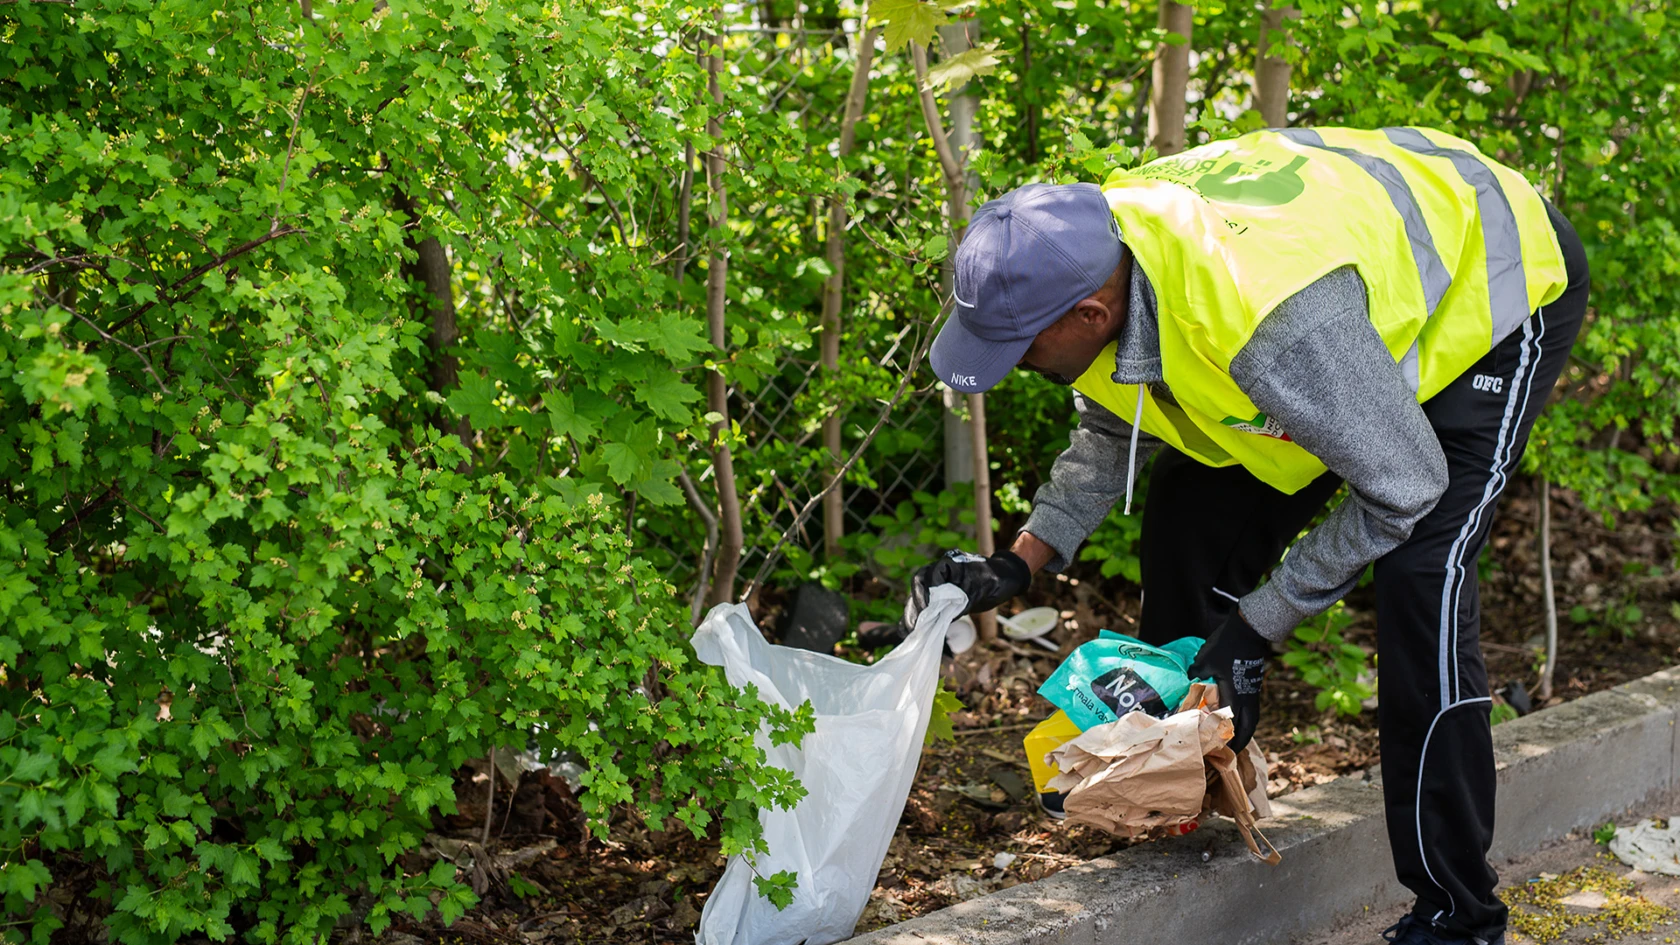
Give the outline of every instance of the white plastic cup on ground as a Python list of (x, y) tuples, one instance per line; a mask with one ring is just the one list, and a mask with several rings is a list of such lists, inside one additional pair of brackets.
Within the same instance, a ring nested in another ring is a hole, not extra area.
[(959, 654), (971, 648), (977, 640), (977, 630), (969, 616), (962, 616), (950, 624), (947, 632), (945, 641), (952, 654)]

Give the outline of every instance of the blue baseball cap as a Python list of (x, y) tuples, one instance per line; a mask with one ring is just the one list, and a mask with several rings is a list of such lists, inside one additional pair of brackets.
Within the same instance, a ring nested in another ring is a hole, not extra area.
[(955, 307), (930, 349), (930, 362), (941, 383), (966, 394), (986, 391), (1000, 382), (1017, 364), (1038, 334), (1064, 316), (1075, 304), (1095, 293), (1111, 276), (1122, 258), (1120, 231), (1099, 186), (1088, 182), (1068, 185), (1030, 184), (1012, 191), (976, 209), (953, 260)]

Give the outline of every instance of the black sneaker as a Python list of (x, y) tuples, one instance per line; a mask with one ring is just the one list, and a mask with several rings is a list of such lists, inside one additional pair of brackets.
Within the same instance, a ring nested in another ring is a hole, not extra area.
[(1414, 915), (1408, 914), (1393, 926), (1381, 933), (1383, 942), (1395, 945), (1504, 945), (1505, 940), (1503, 934), (1491, 941), (1474, 938), (1445, 937), (1438, 933), (1427, 923), (1419, 919)]
[(1042, 811), (1057, 821), (1064, 820), (1067, 815), (1064, 808), (1064, 802), (1067, 795), (1066, 792), (1047, 791), (1038, 794), (1037, 799)]

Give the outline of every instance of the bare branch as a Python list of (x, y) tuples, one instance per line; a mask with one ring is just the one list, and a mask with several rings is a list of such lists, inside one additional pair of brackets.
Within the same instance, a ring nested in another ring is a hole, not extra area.
[(874, 424), (863, 439), (848, 456), (835, 475), (821, 491), (811, 497), (800, 510), (793, 523), (780, 535), (751, 581), (746, 587), (740, 599), (743, 603), (750, 599), (778, 560), (780, 549), (794, 532), (802, 528), (805, 521), (826, 495), (839, 484), (871, 443), (906, 392), (915, 373), (922, 362), (933, 337), (933, 332), (928, 331), (918, 341), (914, 354), (906, 368), (892, 397), (883, 407)]
[[(825, 252), (830, 271), (823, 288), (821, 326), (821, 361), (826, 372), (838, 370), (845, 267), (844, 238), (848, 217), (845, 199), (836, 194), (829, 199)], [(852, 76), (849, 85), (838, 144), (838, 156), (843, 163), (854, 147), (856, 126), (865, 108), (875, 42), (882, 32), (881, 26), (866, 30), (857, 37)], [(829, 492), (824, 504), (823, 527), (826, 554), (833, 558), (840, 553), (840, 540), (844, 531), (843, 491), (837, 486)], [(823, 442), (834, 462), (838, 463), (842, 454), (842, 410), (836, 409), (824, 418), (822, 426)]]
[[(282, 174), (276, 196), (277, 205), (288, 184), (289, 167), (294, 153), (294, 144), (307, 98), (312, 90), (315, 79), (322, 64), (318, 63), (311, 73), (309, 80), (304, 87), (294, 116), (290, 134), (288, 138)], [(306, 18), (312, 18), (308, 0), (302, 0)], [(271, 217), (271, 232), (279, 229), (278, 216)]]
[[(152, 364), (142, 353), (141, 348), (124, 342), (103, 329), (99, 325), (76, 310), (58, 302), (59, 306), (70, 312), (74, 317), (91, 328), (102, 337), (105, 341), (119, 345), (133, 353), (164, 394), (171, 393), (167, 385), (153, 368)], [(179, 339), (188, 336), (173, 336), (170, 338), (149, 342), (142, 347), (148, 347), (166, 341)]]
[(166, 292), (160, 295), (160, 299), (148, 302), (110, 328), (109, 332), (114, 334), (156, 305), (159, 300), (174, 302), (173, 293), (183, 285), (275, 239), (303, 232), (301, 228), (289, 227), (273, 230), (261, 237), (251, 240), (220, 255), (210, 262), (200, 265), (172, 284)]
[(940, 119), (936, 102), (932, 91), (926, 87), (927, 83), (928, 65), (926, 48), (912, 40), (909, 45), (916, 74), (919, 99), (924, 119), (949, 188), (953, 190), (961, 186), (963, 178), (961, 165), (951, 149), (946, 132)]
[(629, 242), (633, 232), (626, 227), (617, 204), (601, 185), (599, 181), (578, 156), (574, 148), (583, 141), (583, 137), (571, 146), (565, 144), (559, 129), (541, 108), (533, 107), (532, 111), (547, 125), (558, 147), (566, 153), (581, 176), (586, 187), (600, 193), (609, 212), (618, 227), (623, 242)]
[(1551, 563), (1550, 490), (1549, 478), (1542, 473), (1538, 483), (1540, 492), (1538, 533), (1537, 540), (1541, 566), (1546, 636), (1546, 654), (1536, 695), (1538, 704), (1552, 699), (1558, 652), (1558, 626), (1555, 591)]
[(692, 139), (685, 142), (684, 167), (680, 185), (677, 236), (677, 246), (672, 252), (676, 260), (673, 278), (679, 284), (684, 281), (685, 271), (690, 258), (691, 211), (692, 210), (694, 147)]
[(132, 502), (125, 496), (120, 496), (125, 505), (131, 510), (153, 525), (160, 535), (168, 533), (162, 525)]
[(120, 494), (115, 481), (97, 497), (89, 501), (71, 514), (70, 518), (58, 526), (47, 538), (47, 543), (49, 547), (64, 533), (73, 527), (79, 528), (83, 517), (92, 513)]
[[(709, 94), (716, 108), (708, 118), (707, 132), (714, 144), (707, 158), (707, 178), (710, 195), (708, 239), (711, 243), (707, 287), (707, 317), (710, 335), (719, 363), (728, 360), (727, 295), (728, 254), (725, 245), (728, 221), (728, 201), (722, 153), (724, 137), (718, 115), (725, 103), (718, 75), (724, 70), (722, 33), (711, 37), (707, 65)], [(708, 408), (720, 418), (712, 427), (713, 458), (719, 502), (721, 534), (718, 559), (709, 599), (723, 603), (732, 597), (744, 542), (741, 506), (734, 470), (732, 451), (727, 439), (730, 426), (727, 384), (721, 368), (713, 369), (708, 378)], [(720, 5), (715, 12), (717, 26), (722, 27), (723, 10)]]
[(194, 336), (189, 335), (172, 335), (141, 344), (133, 350), (142, 350), (160, 344), (176, 341), (192, 339)]
[(20, 272), (24, 275), (32, 275), (44, 272), (51, 266), (58, 264), (63, 264), (70, 267), (66, 270), (56, 270), (47, 274), (51, 275), (66, 271), (75, 271), (94, 270), (105, 274), (109, 277), (106, 267), (98, 263), (86, 261), (95, 257), (84, 255), (50, 257)]
[(718, 547), (719, 527), (717, 516), (704, 501), (685, 468), (679, 468), (678, 479), (691, 506), (701, 518), (705, 526), (706, 533), (699, 573), (690, 603), (692, 623), (698, 624), (710, 584), (711, 573)]

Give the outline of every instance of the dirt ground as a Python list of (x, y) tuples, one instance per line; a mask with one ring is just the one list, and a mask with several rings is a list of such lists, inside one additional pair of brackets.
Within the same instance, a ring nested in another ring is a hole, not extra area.
[[(966, 707), (954, 717), (957, 737), (927, 750), (859, 932), (881, 927), (1001, 888), (1027, 883), (1125, 844), (1090, 827), (1067, 827), (1038, 810), (1020, 739), (1053, 709), (1035, 691), (1071, 649), (1106, 628), (1128, 632), (1138, 617), (1136, 586), (1076, 568), (1069, 576), (1041, 576), (1019, 606), (1054, 605), (1062, 611), (1063, 625), (1051, 635), (1058, 652), (1007, 642), (947, 660), (943, 671)], [(493, 838), (477, 880), (486, 891), (484, 903), (448, 930), (428, 924), (396, 928), (397, 933), (430, 942), (690, 942), (705, 896), (723, 870), (715, 841), (697, 841), (681, 829), (660, 833), (626, 825), (615, 827), (608, 842), (583, 842), (564, 783), (550, 777), (514, 796), (511, 817), (522, 828)], [(1554, 703), (1648, 674), (1680, 660), (1680, 579), (1674, 567), (1675, 536), (1671, 509), (1627, 519), (1611, 530), (1558, 493), (1553, 500), (1553, 563), (1560, 615), (1560, 661)], [(1536, 499), (1530, 479), (1514, 483), (1504, 500), (1481, 574), (1483, 648), (1495, 689), (1516, 681), (1534, 690), (1544, 623), (1535, 538)], [(1366, 768), (1378, 761), (1374, 710), (1342, 718), (1316, 711), (1311, 690), (1287, 668), (1276, 664), (1267, 682), (1264, 720), (1256, 737), (1271, 761), (1270, 795), (1278, 796)], [(439, 833), (475, 840), (482, 820), (485, 774), (460, 784), (461, 816)], [(1375, 628), (1368, 588), (1349, 596), (1349, 642), (1374, 650)]]
[[(1620, 862), (1587, 832), (1577, 832), (1538, 852), (1494, 864), (1500, 876), (1500, 894), (1512, 908), (1513, 920), (1505, 941), (1510, 945), (1667, 945), (1680, 941), (1680, 877), (1634, 871)], [(1294, 945), (1368, 945), (1380, 941), (1380, 932), (1396, 921), (1401, 913), (1373, 911), (1352, 922), (1299, 940)], [(1672, 795), (1644, 804), (1613, 822), (1623, 830), (1646, 818), (1664, 819), (1680, 813), (1680, 795)]]

